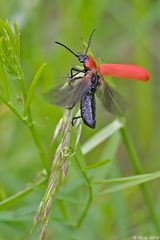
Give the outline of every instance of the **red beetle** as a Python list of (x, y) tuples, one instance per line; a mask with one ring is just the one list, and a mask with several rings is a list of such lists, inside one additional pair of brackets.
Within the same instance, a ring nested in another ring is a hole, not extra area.
[[(120, 78), (131, 79), (145, 81), (149, 81), (149, 75), (147, 71), (142, 67), (136, 65), (116, 64), (103, 64), (97, 65), (93, 57), (87, 54), (95, 28), (91, 34), (89, 38), (87, 48), (85, 54), (79, 53), (75, 53), (69, 48), (63, 44), (59, 42), (54, 43), (61, 45), (77, 57), (79, 61), (83, 64), (83, 69), (72, 67), (70, 76), (68, 78), (68, 83), (56, 89), (51, 92), (52, 98), (53, 103), (70, 109), (73, 108), (77, 101), (81, 100), (80, 101), (81, 116), (73, 118), (72, 123), (73, 124), (75, 119), (81, 118), (85, 124), (91, 128), (96, 128), (96, 107), (95, 94), (96, 92), (106, 110), (112, 113), (121, 112), (121, 107), (118, 102), (122, 97), (114, 91), (103, 78), (103, 76), (108, 76)], [(83, 72), (83, 77), (78, 75)]]

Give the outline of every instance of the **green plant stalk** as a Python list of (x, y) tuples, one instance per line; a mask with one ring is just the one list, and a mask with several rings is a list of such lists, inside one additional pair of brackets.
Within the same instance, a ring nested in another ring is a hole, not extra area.
[[(31, 132), (33, 139), (37, 147), (40, 157), (45, 168), (48, 173), (49, 171), (49, 162), (48, 162), (46, 154), (43, 147), (39, 136), (34, 125), (33, 120), (31, 124), (29, 124), (29, 128)], [(30, 118), (32, 118), (31, 112), (30, 114)]]
[[(28, 110), (26, 114), (26, 115), (28, 118), (27, 125), (28, 125), (32, 135), (34, 141), (36, 145), (41, 159), (44, 166), (48, 173), (49, 171), (49, 165), (46, 154), (42, 145), (40, 138), (34, 125), (32, 116), (30, 108), (30, 106), (28, 106)], [(18, 65), (18, 69), (20, 76), (20, 80), (23, 94), (24, 100), (25, 104), (26, 103), (27, 93), (26, 86), (24, 78), (24, 75), (20, 65)]]
[[(119, 129), (121, 136), (127, 152), (135, 174), (143, 174), (143, 170), (142, 166), (140, 162), (139, 156), (138, 156), (133, 144), (130, 138), (127, 130), (126, 127), (123, 127)], [(142, 191), (145, 202), (148, 209), (149, 214), (152, 221), (158, 234), (160, 234), (160, 226), (158, 217), (154, 208), (154, 204), (150, 195), (149, 189), (148, 188), (146, 184), (141, 184), (140, 186)]]
[(17, 110), (14, 106), (10, 101), (6, 101), (6, 99), (1, 95), (0, 94), (0, 99), (4, 102), (13, 113), (15, 113), (15, 114), (22, 122), (26, 123), (25, 119), (23, 117)]
[(28, 126), (30, 130), (34, 141), (36, 145), (41, 159), (46, 170), (49, 171), (49, 167), (46, 155), (41, 143), (40, 139), (37, 133), (36, 129), (32, 120), (32, 116), (30, 112), (29, 119), (31, 121), (27, 121), (27, 119), (22, 116), (12, 104), (10, 101), (6, 101), (4, 97), (0, 95), (0, 98), (10, 109), (22, 122)]
[(7, 208), (13, 204), (17, 202), (21, 199), (22, 199), (27, 195), (35, 190), (34, 186), (38, 187), (39, 186), (44, 184), (47, 180), (47, 178), (43, 178), (43, 179), (37, 182), (31, 184), (27, 184), (29, 185), (23, 190), (7, 198), (0, 202), (0, 209), (4, 209)]
[(80, 228), (80, 226), (83, 221), (85, 217), (92, 202), (93, 197), (92, 188), (90, 181), (87, 175), (83, 169), (82, 168), (79, 162), (76, 157), (75, 155), (75, 160), (77, 165), (81, 172), (88, 187), (88, 197), (85, 207), (77, 221), (76, 225), (74, 226), (78, 228), (79, 226)]

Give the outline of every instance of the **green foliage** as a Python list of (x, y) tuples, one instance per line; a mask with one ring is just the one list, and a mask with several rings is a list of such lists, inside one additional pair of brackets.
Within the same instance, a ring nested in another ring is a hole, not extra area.
[[(3, 21), (4, 20), (0, 20), (1, 45), (0, 49), (1, 61), (1, 68), (0, 72), (2, 72), (2, 76), (3, 88), (4, 92), (1, 93), (0, 97), (4, 102), (10, 109), (12, 111), (20, 118), (20, 120), (28, 126), (33, 136), (33, 138), (36, 144), (42, 160), (46, 168), (48, 164), (47, 161), (44, 151), (42, 147), (41, 142), (38, 136), (34, 125), (34, 121), (30, 110), (30, 106), (32, 99), (34, 91), (38, 82), (39, 77), (42, 70), (44, 66), (44, 64), (40, 67), (33, 80), (29, 89), (28, 93), (27, 94), (27, 89), (23, 71), (22, 69), (19, 55), (20, 51), (20, 47), (19, 38), (20, 34), (19, 32), (16, 24), (14, 24), (15, 33), (12, 31), (8, 23)], [(16, 106), (12, 102), (10, 97), (10, 93), (8, 89), (8, 83), (5, 75), (4, 68), (5, 67), (7, 68), (6, 69), (11, 75), (15, 75), (17, 79), (20, 83), (20, 90), (22, 94), (23, 97), (22, 102), (22, 109), (24, 109), (22, 113), (16, 109)], [(5, 97), (5, 93), (7, 93), (6, 95)]]
[(149, 174), (144, 174), (132, 176), (124, 178), (110, 179), (106, 180), (94, 181), (93, 184), (103, 184), (112, 183), (116, 183), (116, 186), (109, 187), (108, 189), (101, 192), (100, 191), (100, 195), (103, 194), (111, 193), (112, 192), (116, 192), (122, 190), (124, 190), (130, 187), (136, 186), (142, 183), (144, 183), (155, 179), (160, 177), (160, 171)]
[(38, 83), (39, 78), (43, 69), (46, 64), (42, 64), (44, 65), (41, 65), (39, 69), (37, 71), (32, 81), (29, 89), (28, 92), (24, 108), (24, 116), (29, 110), (29, 108), (32, 101), (32, 99), (34, 95), (35, 90)]
[[(38, 223), (42, 223), (41, 228), (48, 222), (46, 239), (128, 239), (136, 235), (148, 236), (160, 234), (159, 219), (159, 201), (160, 197), (158, 190), (160, 173), (156, 170), (159, 166), (159, 131), (158, 91), (159, 87), (154, 74), (158, 70), (159, 52), (157, 47), (159, 14), (159, 1), (117, 1), (115, 5), (110, 1), (93, 2), (73, 1), (66, 2), (52, 1), (45, 2), (40, 1), (24, 3), (18, 0), (6, 7), (6, 2), (2, 1), (1, 6), (2, 16), (8, 19), (15, 19), (18, 23), (11, 24), (7, 21), (0, 20), (0, 98), (1, 102), (0, 121), (0, 159), (1, 163), (0, 172), (0, 239), (29, 239), (32, 224), (34, 220), (33, 240), (41, 233)], [(105, 114), (98, 104), (97, 111), (97, 128), (94, 132), (84, 127), (81, 135), (82, 126), (79, 121), (76, 127), (68, 130), (70, 140), (67, 146), (61, 146), (62, 140), (67, 135), (62, 126), (65, 116), (60, 120), (63, 111), (59, 108), (50, 106), (43, 98), (43, 93), (61, 81), (72, 64), (78, 64), (71, 55), (51, 44), (55, 40), (63, 42), (75, 51), (80, 48), (81, 43), (80, 36), (84, 36), (85, 42), (94, 26), (97, 30), (91, 45), (91, 52), (96, 56), (100, 57), (100, 62), (123, 62), (137, 64), (147, 67), (152, 75), (152, 80), (148, 85), (136, 83), (115, 81), (114, 85), (122, 88), (123, 95), (134, 101), (130, 103), (130, 113), (127, 117), (127, 124), (121, 120), (113, 120)], [(60, 150), (56, 164), (49, 162), (55, 159), (58, 150)], [(47, 62), (48, 67), (44, 69), (43, 62)], [(21, 31), (21, 44), (20, 35), (19, 26)], [(127, 133), (129, 128), (131, 136)], [(50, 144), (52, 138), (53, 145)]]
[(20, 58), (20, 49), (19, 38), (20, 34), (17, 28), (16, 24), (14, 24), (14, 31), (16, 28), (15, 35), (14, 34), (10, 27), (8, 22), (7, 21), (5, 22), (2, 20), (0, 20), (0, 34), (2, 38), (1, 45), (1, 58), (6, 67), (9, 72), (10, 73), (14, 75), (18, 78), (20, 75), (21, 68), (20, 70), (19, 68), (20, 62), (19, 56)]

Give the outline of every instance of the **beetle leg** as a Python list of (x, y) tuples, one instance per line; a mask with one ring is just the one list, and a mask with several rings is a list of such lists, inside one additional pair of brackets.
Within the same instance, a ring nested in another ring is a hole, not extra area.
[[(71, 79), (75, 77), (77, 75), (82, 72), (83, 73), (85, 73), (85, 69), (80, 69), (76, 67), (72, 67), (71, 69), (71, 73), (70, 77)], [(73, 71), (75, 72), (77, 73), (73, 73)]]
[[(69, 110), (70, 110), (75, 106), (75, 102), (71, 107), (65, 107)], [(71, 86), (72, 88), (72, 85)]]
[(82, 117), (80, 116), (76, 116), (78, 117), (73, 117), (72, 120), (71, 124), (72, 124), (73, 127), (74, 125), (74, 121)]
[[(80, 69), (76, 67), (72, 67), (71, 70), (71, 75), (67, 75), (67, 77), (68, 83), (70, 87), (74, 87), (72, 86), (72, 82), (74, 82), (76, 80), (80, 79), (81, 77), (76, 76), (78, 77), (75, 76), (78, 75), (80, 73), (85, 73), (85, 69)], [(75, 73), (72, 72), (75, 71)]]

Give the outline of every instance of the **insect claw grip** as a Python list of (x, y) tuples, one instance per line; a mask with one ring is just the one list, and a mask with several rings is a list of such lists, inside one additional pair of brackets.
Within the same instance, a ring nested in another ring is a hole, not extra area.
[(82, 117), (80, 116), (76, 116), (78, 117), (73, 117), (71, 123), (73, 127), (74, 125), (74, 121)]

